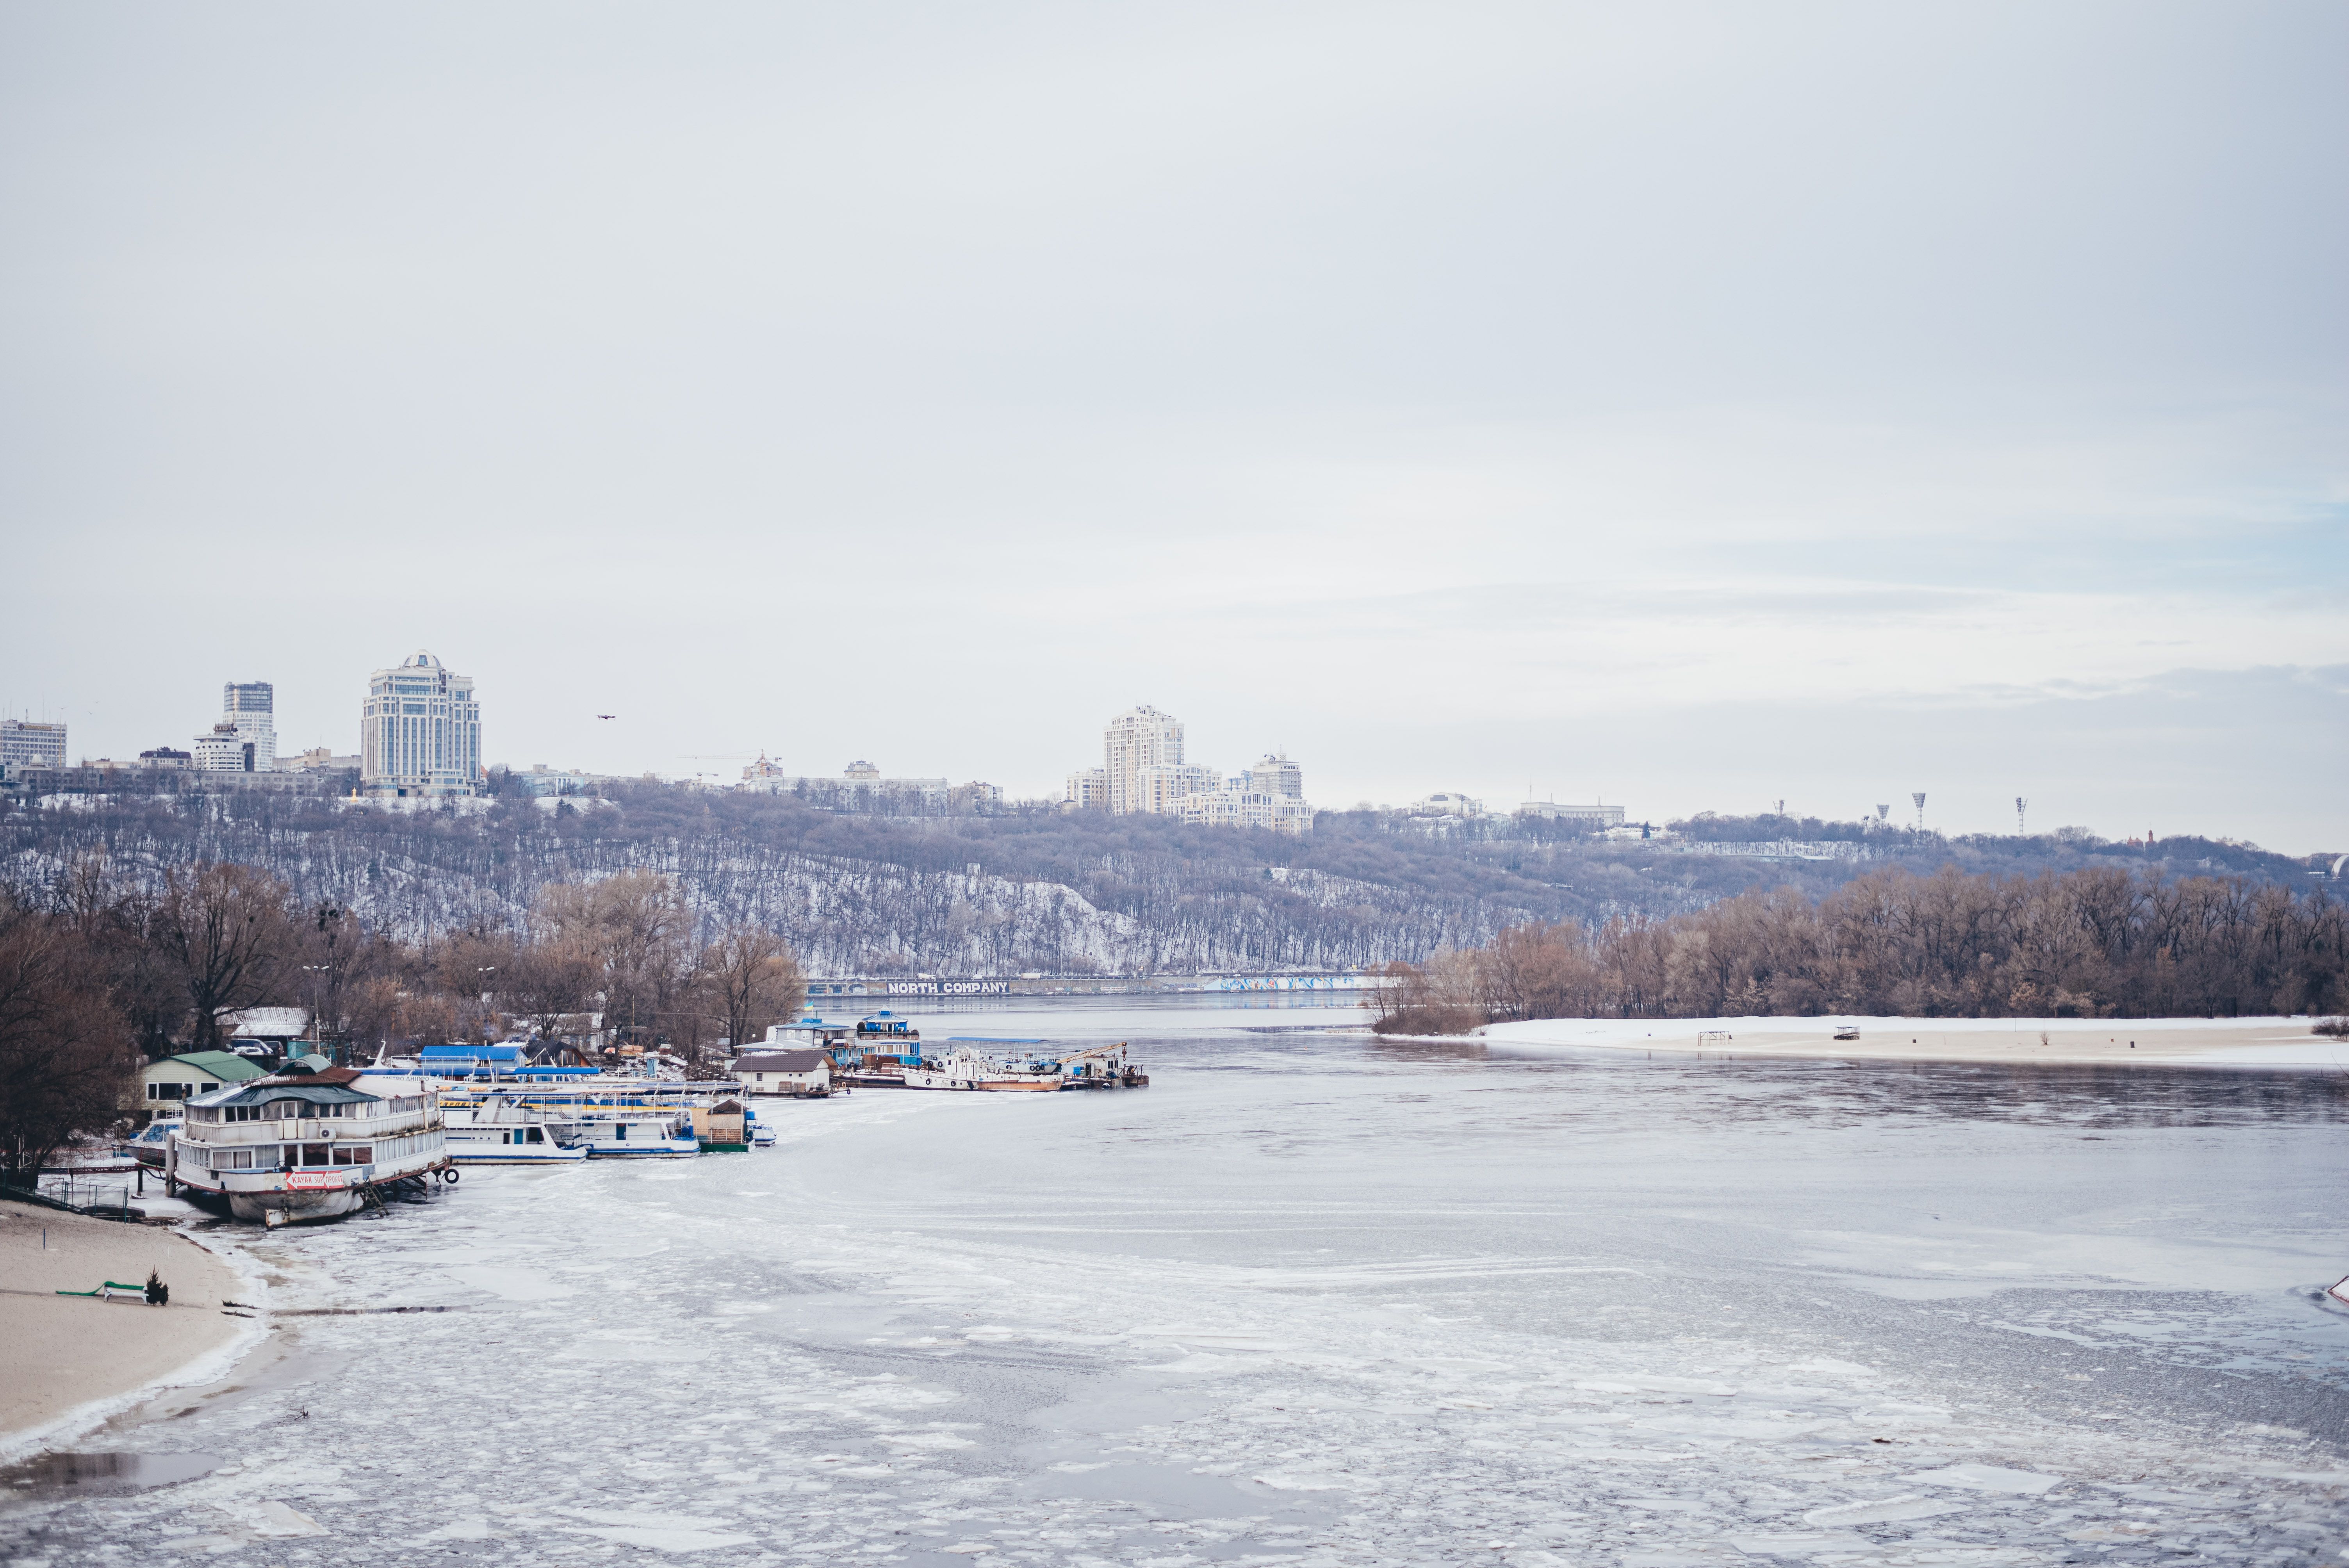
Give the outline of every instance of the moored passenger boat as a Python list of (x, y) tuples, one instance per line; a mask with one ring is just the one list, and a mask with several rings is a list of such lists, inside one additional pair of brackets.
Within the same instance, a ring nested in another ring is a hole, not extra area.
[(885, 1010), (859, 1020), (853, 1037), (854, 1056), (840, 1075), (841, 1081), (850, 1088), (909, 1088), (907, 1074), (924, 1069), (919, 1032), (909, 1019)]
[(678, 1158), (696, 1156), (700, 1152), (700, 1141), (690, 1128), (689, 1114), (593, 1110), (562, 1126), (558, 1134), (566, 1148), (577, 1149), (590, 1158)]
[(1123, 1042), (1057, 1057), (1034, 1051), (1018, 1054), (989, 1054), (976, 1047), (1036, 1047), (1046, 1043), (1040, 1040), (992, 1040), (959, 1037), (947, 1044), (963, 1047), (942, 1058), (906, 1068), (903, 1086), (911, 1088), (1007, 1092), (1051, 1092), (1072, 1089), (1147, 1087), (1149, 1079), (1128, 1061)]
[(458, 1165), (575, 1163), (587, 1158), (587, 1148), (566, 1146), (560, 1139), (567, 1128), (536, 1106), (520, 1103), (506, 1095), (490, 1095), (468, 1104), (443, 1104), (444, 1135), (450, 1157)]
[(429, 1094), (381, 1096), (358, 1087), (362, 1076), (354, 1068), (330, 1067), (316, 1055), (290, 1060), (280, 1072), (191, 1099), (167, 1148), (166, 1181), (209, 1206), (224, 1207), (236, 1217), (273, 1224), (341, 1217), (379, 1198), (384, 1186), (444, 1170), (450, 1164), (438, 1101)]

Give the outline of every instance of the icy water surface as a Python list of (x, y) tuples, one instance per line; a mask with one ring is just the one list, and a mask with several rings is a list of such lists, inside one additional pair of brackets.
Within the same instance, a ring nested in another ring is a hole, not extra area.
[(926, 1032), (1133, 1038), (1155, 1083), (1141, 1093), (1045, 1096), (880, 1093), (774, 1106), (781, 1148), (680, 1163), (468, 1174), (458, 1192), (378, 1220), (238, 1238), (284, 1309), (450, 1305), (450, 1312), (278, 1317), (272, 1369), (175, 1418), (110, 1431), (88, 1446), (220, 1457), (221, 1469), (166, 1490), (19, 1508), (0, 1521), (16, 1562), (835, 1563), (2340, 1563), (2349, 1540), (2349, 1320), (2316, 1299), (2349, 1265), (2349, 1101), (2341, 1081), (2307, 1076), (1668, 1061), (1606, 1055), (1533, 1062), (1319, 1031), (1346, 1012), (1102, 1003), (923, 1020)]

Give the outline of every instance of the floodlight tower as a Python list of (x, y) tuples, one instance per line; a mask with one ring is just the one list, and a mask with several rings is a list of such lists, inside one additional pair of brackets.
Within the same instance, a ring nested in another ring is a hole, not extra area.
[(2015, 803), (2017, 813), (2017, 826), (2018, 837), (2026, 836), (2025, 817), (2027, 803), (2025, 798), (2016, 797)]
[(1890, 808), (1889, 803), (1880, 803), (1876, 806), (1879, 826), (1889, 821), (1889, 812)]
[(1927, 795), (1922, 791), (1911, 793), (1916, 809), (1916, 830), (1921, 832), (1924, 828), (1924, 808)]

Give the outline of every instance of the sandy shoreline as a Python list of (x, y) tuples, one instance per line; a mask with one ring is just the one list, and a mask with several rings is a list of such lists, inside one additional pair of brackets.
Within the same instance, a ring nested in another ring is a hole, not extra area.
[[(2349, 1041), (2314, 1036), (2310, 1018), (2169, 1019), (2143, 1020), (1742, 1017), (1663, 1020), (1565, 1019), (1489, 1025), (1475, 1036), (1495, 1050), (1537, 1054), (1565, 1049), (1598, 1049), (1826, 1059), (1972, 1061), (1983, 1063), (2332, 1069), (2349, 1072)], [(1857, 1025), (1860, 1037), (1838, 1042), (1832, 1035), (1838, 1025)]]
[[(14, 1453), (69, 1432), (78, 1412), (102, 1416), (104, 1407), (177, 1375), (209, 1376), (240, 1342), (254, 1336), (258, 1321), (222, 1314), (223, 1301), (252, 1299), (241, 1276), (221, 1258), (169, 1228), (95, 1219), (16, 1202), (0, 1202), (0, 1453)], [(169, 1306), (57, 1295), (58, 1290), (87, 1291), (108, 1280), (142, 1284), (151, 1267), (171, 1289)]]

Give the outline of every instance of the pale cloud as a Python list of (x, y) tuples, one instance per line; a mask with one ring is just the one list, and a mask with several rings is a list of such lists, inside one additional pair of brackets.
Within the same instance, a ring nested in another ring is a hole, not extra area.
[(856, 758), (1041, 792), (1093, 752), (1108, 713), (1150, 700), (1189, 719), (1195, 750), (1229, 767), (1286, 742), (1320, 799), (1608, 788), (1652, 814), (1816, 791), (1807, 809), (1844, 810), (1839, 756), (1990, 803), (1952, 826), (1999, 826), (1990, 758), (2059, 757), (2073, 820), (2168, 813), (2309, 849), (2349, 837), (2323, 791), (2272, 788), (2249, 715), (2298, 758), (2341, 713), (2319, 671), (2346, 661), (2349, 226), (2337, 193), (2349, 117), (2331, 75), (2349, 28), (2335, 6), (2024, 7), (992, 7), (965, 14), (709, 6), (687, 17), (514, 5), (357, 12), (255, 5), (141, 15), (21, 7), (0, 22), (0, 541), (18, 595), (0, 630), (0, 703), (63, 711), (91, 755), (186, 738), (230, 677), (277, 680), (286, 738), (350, 746), (364, 673), (423, 645), (480, 681), (492, 758), (685, 773), (762, 748), (814, 771)]

